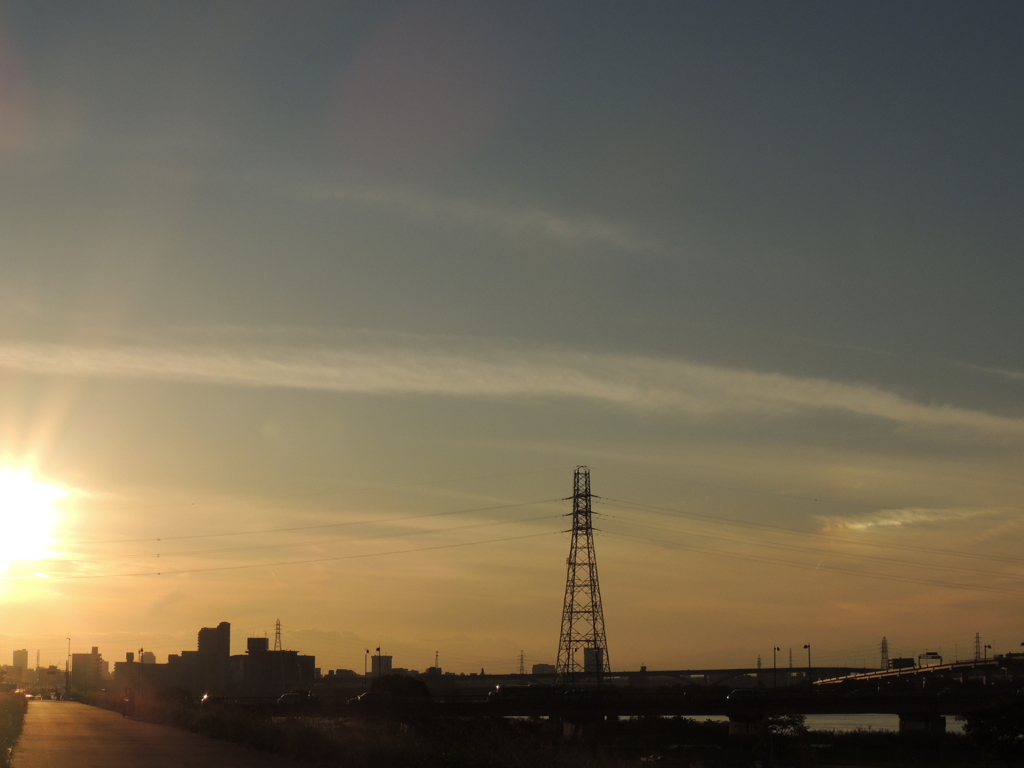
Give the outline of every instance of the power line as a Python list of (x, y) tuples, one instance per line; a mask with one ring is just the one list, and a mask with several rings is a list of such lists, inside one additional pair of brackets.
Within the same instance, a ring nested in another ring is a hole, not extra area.
[(627, 540), (656, 545), (669, 548), (701, 552), (719, 557), (777, 565), (815, 571), (825, 571), (880, 580), (893, 581), (974, 591), (994, 592), (1024, 596), (1024, 590), (1017, 590), (993, 586), (949, 582), (910, 576), (890, 575), (820, 564), (809, 564), (755, 555), (745, 555), (692, 545), (688, 545), (605, 530), (606, 534)]
[[(65, 576), (46, 576), (43, 580), (50, 581), (88, 580), (111, 578), (146, 577), (236, 570), (328, 562), (439, 550), (527, 539), (564, 533), (560, 530), (471, 542), (463, 542), (387, 552), (369, 553), (319, 558), (226, 566), (219, 566), (156, 572), (152, 571), (121, 574), (96, 574)], [(0, 577), (0, 581), (17, 581), (36, 580), (40, 577)]]
[(845, 558), (872, 561), (919, 568), (985, 576), (1007, 577), (1008, 573), (936, 564), (923, 563), (874, 555), (838, 551), (777, 542), (705, 533), (663, 526), (626, 521), (621, 518), (606, 513), (603, 518), (626, 522), (637, 527), (668, 531), (717, 540), (760, 546), (799, 552), (804, 552), (818, 556), (833, 556)]
[[(370, 484), (349, 488), (341, 488), (280, 494), (271, 494), (260, 496), (261, 499), (275, 499), (300, 498), (335, 495), (379, 489), (393, 489), (424, 487), (452, 483), (520, 476), (564, 471), (565, 467), (492, 474), (410, 483), (384, 483)], [(142, 509), (165, 509), (195, 506), (195, 502), (173, 502), (161, 503), (157, 502), (148, 504), (109, 505), (107, 509), (113, 511), (128, 511)], [(203, 504), (213, 506), (229, 503), (228, 499), (223, 501), (208, 501)]]
[(685, 511), (635, 502), (624, 501), (603, 497), (601, 501), (612, 506), (619, 504), (621, 508), (679, 517), (684, 517), (706, 521), (723, 525), (780, 532), (828, 539), (832, 541), (844, 541), (860, 546), (913, 551), (972, 559), (997, 561), (1024, 565), (1024, 559), (993, 555), (975, 554), (908, 544), (897, 544), (882, 542), (871, 542), (844, 536), (751, 522), (694, 512)]
[(560, 513), (555, 515), (546, 515), (516, 520), (500, 520), (431, 529), (422, 529), (393, 532), (371, 536), (345, 537), (337, 537), (288, 543), (192, 550), (174, 552), (87, 556), (82, 557), (52, 558), (47, 562), (98, 562), (110, 560), (162, 558), (191, 555), (218, 554), (232, 552), (288, 548), (329, 543), (363, 541), (469, 529), (474, 528), (525, 523), (560, 518), (564, 516)]
[(667, 478), (643, 473), (634, 472), (614, 467), (611, 471), (646, 479), (685, 485), (692, 485), (728, 491), (808, 502), (875, 510), (879, 509), (883, 505), (866, 504), (862, 502), (855, 502), (839, 501), (814, 497), (782, 493), (733, 485), (728, 485), (688, 479)]
[(97, 541), (78, 541), (80, 545), (135, 543), (157, 542), (196, 539), (289, 532), (371, 524), (379, 524), (432, 517), (508, 509), (562, 501), (561, 497), (550, 499), (439, 512), (425, 513), (388, 518), (363, 520), (270, 529), (253, 529), (203, 534), (192, 534), (151, 538), (124, 539)]
[[(742, 486), (708, 482), (689, 479), (669, 478), (626, 470), (621, 468), (611, 468), (610, 471), (651, 480), (655, 480), (683, 485), (693, 485), (721, 490), (806, 502), (864, 509), (876, 511), (887, 507), (883, 504), (868, 504), (863, 502), (843, 501), (825, 498), (819, 495), (811, 496), (806, 496), (798, 494), (790, 494), (751, 488)], [(1018, 512), (1021, 508), (1015, 508)]]

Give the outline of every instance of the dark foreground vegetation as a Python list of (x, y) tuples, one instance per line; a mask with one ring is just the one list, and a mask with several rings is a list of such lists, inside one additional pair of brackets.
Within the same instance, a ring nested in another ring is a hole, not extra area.
[(10, 765), (10, 761), (14, 748), (21, 733), (25, 714), (27, 709), (27, 701), (23, 693), (1, 693), (0, 698), (0, 768), (6, 768)]
[[(848, 733), (807, 731), (801, 716), (774, 717), (762, 724), (757, 734), (745, 737), (729, 736), (727, 723), (683, 718), (640, 718), (606, 722), (587, 731), (580, 741), (565, 741), (562, 724), (543, 720), (495, 718), (395, 720), (316, 716), (313, 712), (263, 716), (227, 706), (197, 706), (183, 693), (171, 691), (135, 704), (134, 717), (187, 730), (320, 765), (361, 768), (618, 768), (626, 766), (657, 768), (736, 768), (755, 765), (800, 768), (807, 766), (947, 766), (951, 768), (981, 768), (1015, 764), (1024, 743), (1024, 713), (1011, 704), (967, 723), (968, 735), (948, 734), (942, 736), (863, 731)], [(123, 704), (119, 697), (99, 694), (87, 702), (120, 711)]]

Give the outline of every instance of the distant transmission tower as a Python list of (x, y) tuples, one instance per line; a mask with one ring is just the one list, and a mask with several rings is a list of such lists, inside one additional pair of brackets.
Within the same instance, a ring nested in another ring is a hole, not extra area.
[(610, 673), (610, 669), (593, 534), (589, 468), (579, 465), (575, 470), (570, 554), (567, 560), (567, 577), (556, 670), (560, 683), (570, 685), (580, 677), (594, 677), (600, 686), (602, 675)]
[(981, 644), (980, 633), (976, 633), (974, 644), (974, 661), (977, 662), (981, 660), (982, 654), (982, 648)]
[(276, 625), (274, 647), (274, 651), (282, 651), (281, 630), (281, 623), (280, 619), (276, 619)]
[(883, 637), (881, 643), (881, 670), (889, 670), (889, 645), (886, 637)]
[(525, 673), (524, 652), (522, 651), (522, 649), (519, 658), (519, 670), (518, 675), (524, 675)]

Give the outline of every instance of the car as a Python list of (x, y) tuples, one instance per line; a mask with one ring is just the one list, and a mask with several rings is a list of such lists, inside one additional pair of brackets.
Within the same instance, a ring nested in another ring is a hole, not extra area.
[(369, 690), (347, 701), (347, 706), (388, 706), (392, 704), (404, 701), (409, 701), (409, 697), (403, 697), (397, 696), (390, 692), (385, 690)]
[(868, 689), (857, 689), (845, 694), (844, 698), (858, 699), (873, 698), (877, 698), (879, 694), (877, 691)]
[(564, 694), (561, 690), (553, 687), (534, 684), (527, 685), (499, 685), (492, 691), (488, 693), (488, 701), (494, 702), (507, 701), (532, 701), (552, 699), (556, 699)]
[(294, 692), (289, 692), (281, 695), (277, 700), (277, 705), (281, 707), (296, 707), (303, 703), (304, 698), (301, 694)]
[(749, 688), (733, 689), (727, 696), (727, 700), (732, 701), (747, 701), (758, 700), (766, 698), (765, 692), (761, 689)]

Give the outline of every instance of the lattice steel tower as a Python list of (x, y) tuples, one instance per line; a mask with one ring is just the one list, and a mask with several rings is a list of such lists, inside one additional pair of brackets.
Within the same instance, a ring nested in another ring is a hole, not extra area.
[(582, 678), (595, 679), (599, 685), (603, 675), (610, 673), (610, 669), (593, 534), (589, 468), (579, 466), (575, 469), (570, 553), (567, 562), (567, 576), (558, 655), (556, 668), (559, 682), (570, 685)]

